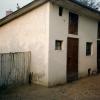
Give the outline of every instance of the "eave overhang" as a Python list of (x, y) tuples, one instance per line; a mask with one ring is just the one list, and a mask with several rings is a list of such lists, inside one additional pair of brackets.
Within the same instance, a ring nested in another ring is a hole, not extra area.
[(88, 17), (90, 17), (97, 20), (98, 21), (100, 21), (100, 12), (93, 9), (89, 7), (83, 5), (79, 3), (74, 0), (35, 0), (33, 1), (27, 5), (18, 10), (7, 16), (1, 19), (0, 20), (0, 26), (2, 26), (19, 17), (23, 15), (24, 14), (25, 14), (34, 9), (35, 9), (40, 6), (44, 4), (49, 1), (54, 4), (60, 6), (65, 7), (63, 8), (70, 9), (68, 10), (79, 14), (80, 14), (84, 15)]
[(49, 1), (47, 0), (36, 0), (34, 1), (33, 1), (27, 5), (14, 12), (7, 16), (1, 19), (0, 20), (0, 26), (2, 26), (7, 23), (23, 15), (24, 14), (25, 14), (34, 9), (35, 9), (40, 6)]
[(81, 14), (86, 16), (89, 17), (93, 18), (99, 21), (100, 21), (100, 12), (94, 9), (81, 4), (81, 3), (78, 2), (74, 0), (52, 0), (52, 3), (57, 4), (55, 5), (61, 6), (67, 9), (69, 9), (69, 11), (75, 12), (81, 15)]

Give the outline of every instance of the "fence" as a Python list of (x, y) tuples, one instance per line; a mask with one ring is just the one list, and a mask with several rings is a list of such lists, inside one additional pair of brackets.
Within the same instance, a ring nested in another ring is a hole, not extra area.
[(19, 52), (15, 53), (6, 53), (0, 54), (0, 87), (4, 86), (13, 85), (25, 83), (29, 80), (28, 79), (30, 69), (31, 53), (29, 52)]

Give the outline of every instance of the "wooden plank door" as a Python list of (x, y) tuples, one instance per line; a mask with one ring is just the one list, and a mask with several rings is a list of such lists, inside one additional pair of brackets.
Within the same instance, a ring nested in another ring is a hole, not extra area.
[(67, 44), (68, 42), (67, 47), (67, 82), (71, 82), (78, 79), (78, 46), (79, 40), (76, 38), (68, 38)]
[(98, 39), (97, 44), (97, 72), (100, 73), (100, 41)]

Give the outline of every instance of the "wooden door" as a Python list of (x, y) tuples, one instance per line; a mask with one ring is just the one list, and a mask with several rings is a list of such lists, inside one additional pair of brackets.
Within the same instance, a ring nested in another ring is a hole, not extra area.
[(71, 82), (78, 79), (78, 44), (79, 40), (76, 38), (68, 38), (68, 39), (67, 43), (68, 41), (67, 48), (67, 82)]
[(70, 12), (69, 13), (69, 34), (76, 34), (77, 36), (78, 32), (78, 20), (79, 16), (77, 14)]
[(97, 41), (97, 72), (100, 73), (100, 41)]

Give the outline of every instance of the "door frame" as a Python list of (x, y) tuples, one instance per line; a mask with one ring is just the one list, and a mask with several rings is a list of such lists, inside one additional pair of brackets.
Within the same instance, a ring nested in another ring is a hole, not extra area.
[(97, 73), (100, 73), (100, 69), (98, 67), (99, 67), (98, 62), (98, 43), (100, 43), (100, 40), (97, 40), (97, 69)]

